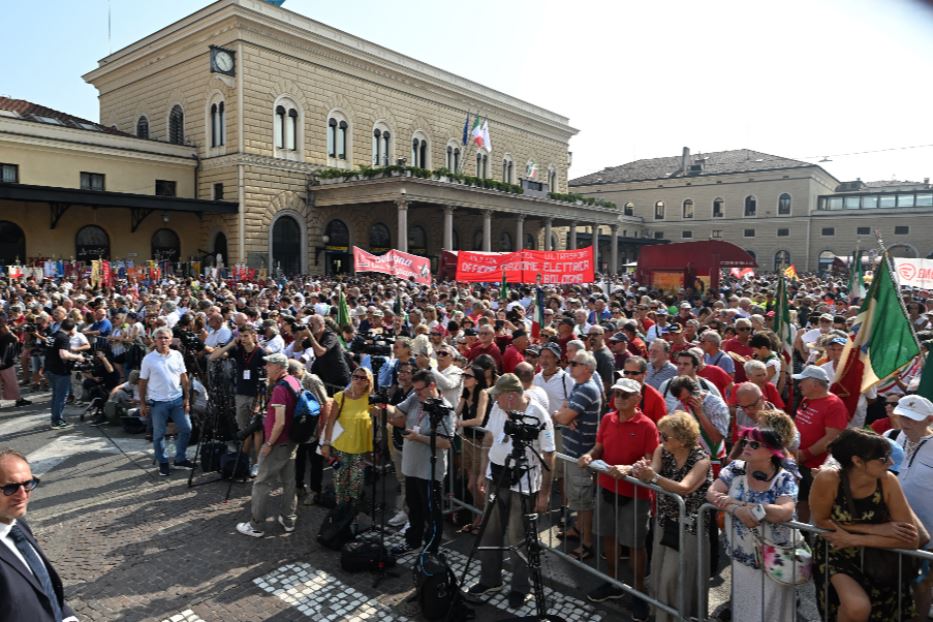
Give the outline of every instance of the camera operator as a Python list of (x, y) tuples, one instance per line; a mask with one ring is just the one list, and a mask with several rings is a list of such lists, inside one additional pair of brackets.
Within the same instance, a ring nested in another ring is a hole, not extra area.
[[(105, 341), (99, 339), (88, 368), (81, 370), (82, 382), (82, 387), (91, 405), (96, 399), (102, 405), (111, 391), (120, 384), (120, 375), (111, 358)], [(99, 423), (103, 420), (98, 418), (93, 423)]]
[(5, 319), (0, 318), (0, 385), (2, 385), (2, 397), (6, 400), (15, 400), (16, 407), (31, 405), (31, 401), (23, 399), (20, 393), (18, 380), (16, 376), (15, 365), (19, 347), (19, 341), (11, 332)]
[[(256, 332), (251, 326), (245, 326), (240, 329), (237, 337), (211, 352), (208, 360), (212, 361), (227, 357), (233, 360), (236, 366), (235, 395), (235, 414), (238, 433), (243, 433), (250, 424), (252, 418), (258, 415), (260, 406), (258, 398), (262, 389), (261, 380), (264, 375), (265, 369), (263, 359), (268, 353), (259, 346)], [(262, 439), (260, 430), (244, 439), (241, 452), (250, 456), (251, 472), (258, 463), (257, 456)]]
[[(419, 369), (412, 377), (412, 394), (397, 406), (385, 405), (390, 424), (403, 430), (402, 471), (405, 476), (405, 495), (410, 526), (405, 534), (405, 543), (392, 548), (393, 555), (400, 555), (420, 547), (425, 542), (433, 554), (438, 551), (442, 533), (441, 498), (441, 484), (446, 476), (448, 451), (451, 447), (455, 428), (454, 408), (448, 401), (440, 396), (433, 373), (427, 369)], [(431, 478), (431, 432), (435, 432), (436, 464), (433, 482)]]
[(73, 363), (85, 360), (83, 355), (71, 351), (71, 340), (76, 331), (74, 320), (64, 319), (60, 326), (60, 330), (56, 333), (51, 347), (47, 350), (45, 360), (46, 373), (52, 390), (51, 409), (51, 428), (56, 429), (67, 429), (71, 424), (65, 421), (63, 414), (64, 407), (71, 387), (71, 371)]
[[(522, 496), (526, 497), (529, 509), (540, 513), (547, 510), (551, 489), (552, 477), (544, 477), (536, 454), (539, 450), (546, 466), (553, 471), (555, 447), (553, 423), (550, 415), (539, 405), (526, 396), (520, 379), (515, 374), (504, 374), (497, 381), (491, 393), (496, 402), (490, 414), (483, 445), (485, 451), (481, 466), (486, 473), (485, 480), (480, 482), (481, 489), (491, 492), (492, 487), (501, 483), (509, 486), (515, 476), (519, 480), (507, 490), (496, 490), (496, 506), (490, 509), (488, 522), (481, 541), (483, 547), (502, 547), (505, 537), (511, 546), (520, 546), (525, 540), (524, 517), (522, 513)], [(502, 589), (503, 550), (485, 550), (478, 554), (482, 566), (479, 582), (469, 588), (468, 595), (478, 596)], [(522, 427), (522, 434), (529, 434), (536, 429), (537, 434), (524, 450), (529, 472), (519, 474), (513, 468), (511, 473), (501, 473), (512, 450), (513, 437), (506, 433), (507, 423), (510, 429)], [(511, 590), (508, 597), (509, 608), (520, 608), (530, 591), (528, 566), (520, 561), (514, 563)], [(487, 504), (492, 502), (487, 495)]]

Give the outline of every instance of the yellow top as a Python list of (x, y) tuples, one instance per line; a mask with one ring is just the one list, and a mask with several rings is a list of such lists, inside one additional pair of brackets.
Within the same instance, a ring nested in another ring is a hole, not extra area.
[[(373, 450), (373, 440), (372, 419), (369, 411), (368, 394), (356, 399), (345, 398), (345, 392), (338, 392), (334, 397), (335, 409), (340, 410), (340, 414), (337, 420), (343, 429), (342, 435), (332, 441), (333, 448), (344, 453), (353, 454), (362, 454)], [(341, 411), (341, 401), (343, 406)]]

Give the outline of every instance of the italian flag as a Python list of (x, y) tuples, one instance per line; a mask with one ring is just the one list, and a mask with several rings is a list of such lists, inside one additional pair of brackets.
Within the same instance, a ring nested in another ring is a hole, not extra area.
[(485, 149), (484, 140), (483, 125), (479, 114), (477, 114), (474, 121), (471, 131), (471, 138), (474, 144), (478, 149), (481, 148)]

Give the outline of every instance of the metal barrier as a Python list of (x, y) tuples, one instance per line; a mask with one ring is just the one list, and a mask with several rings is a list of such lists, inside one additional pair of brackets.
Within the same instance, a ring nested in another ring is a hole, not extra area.
[[(662, 610), (677, 620), (689, 620), (688, 616), (685, 589), (678, 590), (677, 603), (664, 603), (649, 595), (647, 587), (642, 592), (621, 580), (618, 563), (613, 574), (609, 574), (601, 558), (604, 552), (602, 538), (597, 535), (602, 531), (600, 515), (604, 513), (602, 506), (605, 502), (598, 481), (594, 481), (593, 536), (593, 561), (595, 566), (571, 556), (567, 540), (561, 541), (555, 537), (556, 525), (555, 516), (565, 519), (565, 525), (569, 527), (570, 514), (563, 502), (565, 495), (560, 496), (560, 506), (554, 503), (556, 489), (552, 492), (547, 511), (539, 518), (539, 528), (544, 534), (543, 544), (547, 550), (558, 558), (646, 602), (657, 609)], [(467, 502), (464, 479), (460, 477), (449, 477), (443, 508), (445, 514), (464, 508), (477, 515), (482, 514), (483, 508)], [(647, 484), (631, 477), (625, 477), (618, 480), (640, 488), (652, 490), (657, 494), (672, 497), (678, 508), (678, 524), (684, 525), (688, 522), (684, 500), (681, 496), (664, 490), (654, 484)], [(561, 482), (567, 482), (570, 469), (580, 469), (575, 458), (557, 452), (554, 470), (559, 472)], [(679, 577), (685, 577), (685, 529), (679, 529), (678, 563)], [(640, 499), (632, 498), (634, 521), (639, 517), (640, 504), (651, 504), (650, 499)], [(611, 513), (613, 523), (618, 523), (620, 514), (619, 497), (615, 496)], [(482, 453), (482, 434), (475, 440), (461, 436), (461, 443), (476, 443)], [(450, 449), (449, 464), (452, 471), (456, 463), (454, 450)], [(589, 470), (592, 476), (606, 471), (590, 465)], [(616, 551), (605, 551), (606, 556), (615, 555), (618, 562), (618, 545)], [(647, 560), (643, 560), (646, 566), (643, 576), (648, 574)], [(486, 432), (481, 428), (473, 428), (479, 432)]]
[[(710, 560), (709, 555), (709, 540), (701, 537), (698, 542), (698, 564), (697, 586), (699, 598), (699, 622), (715, 619), (709, 617)], [(811, 534), (810, 541), (813, 552), (813, 577), (818, 571), (818, 566), (821, 556), (817, 554), (818, 547), (823, 547), (823, 558), (826, 558), (830, 545), (827, 540), (816, 537), (827, 530), (797, 521), (789, 521), (777, 524), (761, 523), (765, 526), (763, 536), (766, 541), (768, 530), (779, 526), (793, 529), (794, 545), (799, 532)], [(769, 584), (774, 590), (781, 587), (767, 577), (763, 571), (759, 571), (761, 588), (757, 599), (761, 606), (761, 619), (770, 622), (783, 622), (783, 620), (797, 620), (799, 615), (797, 593), (803, 586), (796, 588), (790, 588), (789, 606), (792, 613), (790, 617), (782, 618), (771, 615), (766, 618), (766, 602), (765, 593)], [(933, 553), (923, 550), (887, 549), (898, 554), (898, 585), (903, 584), (901, 556), (911, 556), (933, 563)], [(719, 512), (718, 508), (711, 504), (703, 504), (698, 513), (698, 532), (704, 532), (708, 527), (710, 512)], [(825, 564), (822, 580), (823, 602), (829, 603), (829, 565)], [(904, 588), (898, 591), (897, 620), (910, 619), (903, 615), (905, 603), (903, 602)], [(734, 585), (730, 585), (730, 604), (735, 602), (731, 596)], [(920, 612), (925, 620), (927, 612)], [(735, 534), (725, 534), (731, 538)], [(733, 566), (739, 562), (730, 562)]]

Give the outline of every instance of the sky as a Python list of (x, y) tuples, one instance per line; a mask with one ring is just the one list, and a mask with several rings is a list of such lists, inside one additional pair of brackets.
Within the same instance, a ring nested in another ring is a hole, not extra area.
[[(568, 117), (579, 133), (571, 139), (572, 178), (638, 159), (679, 155), (686, 145), (693, 153), (746, 149), (818, 163), (840, 180), (919, 180), (933, 176), (933, 82), (933, 0), (785, 0), (781, 2), (649, 0), (472, 0), (468, 2), (433, 0), (326, 2), (319, 0), (286, 0), (283, 7)], [(209, 4), (208, 0), (33, 0), (26, 2), (5, 1), (0, 57), (7, 59), (0, 77), (0, 95), (24, 99), (96, 121), (99, 117), (95, 89), (80, 78), (103, 57)], [(490, 118), (491, 139), (495, 147), (495, 116)]]

